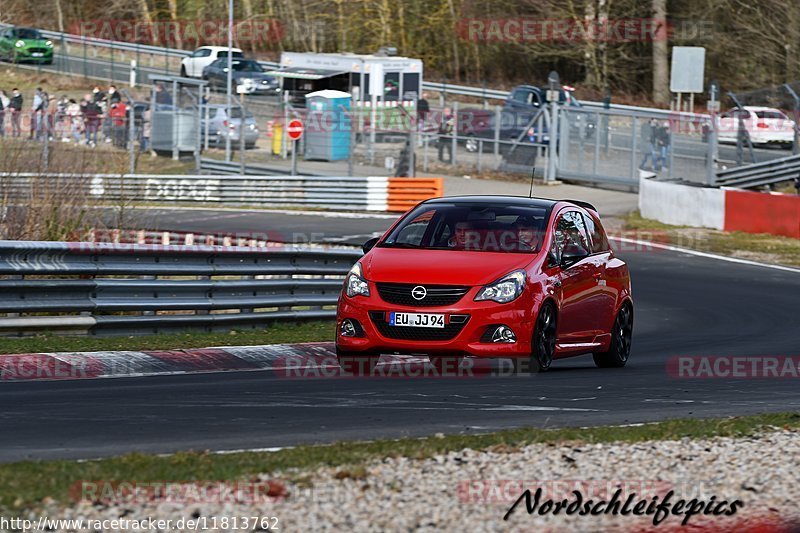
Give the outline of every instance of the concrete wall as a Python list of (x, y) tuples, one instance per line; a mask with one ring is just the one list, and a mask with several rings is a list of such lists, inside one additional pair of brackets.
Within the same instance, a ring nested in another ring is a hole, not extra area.
[(643, 217), (653, 219), (667, 224), (709, 228), (716, 229), (724, 229), (725, 223), (725, 192), (719, 189), (696, 187), (672, 183), (656, 181), (642, 177), (640, 181), (639, 192), (639, 209)]

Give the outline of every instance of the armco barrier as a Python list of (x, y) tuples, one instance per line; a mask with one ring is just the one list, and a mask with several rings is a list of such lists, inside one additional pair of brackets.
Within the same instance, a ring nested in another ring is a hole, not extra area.
[(51, 180), (61, 186), (82, 187), (88, 197), (105, 202), (148, 203), (200, 203), (237, 205), (288, 206), (354, 210), (403, 212), (420, 201), (443, 195), (443, 178), (333, 177), (304, 176), (154, 175), (130, 174), (126, 175), (100, 174), (85, 176), (61, 174), (0, 173), (0, 192), (12, 198), (27, 198), (36, 191), (49, 191), (39, 180)]
[(667, 224), (710, 228), (728, 231), (739, 231), (749, 233), (760, 233), (800, 238), (800, 196), (776, 193), (761, 193), (729, 188), (707, 188), (641, 178), (639, 190), (639, 208), (643, 217), (657, 220)]
[(762, 193), (729, 189), (725, 189), (725, 221), (724, 230), (729, 231), (740, 231), (750, 233), (766, 233), (796, 238), (800, 239), (800, 196), (776, 193)]
[(344, 276), (362, 253), (356, 250), (305, 249), (289, 247), (255, 248), (208, 246), (168, 246), (20, 241), (0, 241), (0, 315), (0, 334), (10, 334), (64, 331), (102, 335), (146, 334), (164, 331), (192, 329), (205, 331), (236, 328), (263, 328), (269, 321), (332, 318)]

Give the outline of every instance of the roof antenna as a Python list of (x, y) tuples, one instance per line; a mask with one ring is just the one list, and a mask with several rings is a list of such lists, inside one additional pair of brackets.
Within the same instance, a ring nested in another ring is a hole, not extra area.
[(530, 187), (529, 194), (529, 198), (532, 198), (532, 193), (534, 181), (535, 169), (535, 164), (532, 168), (531, 174)]

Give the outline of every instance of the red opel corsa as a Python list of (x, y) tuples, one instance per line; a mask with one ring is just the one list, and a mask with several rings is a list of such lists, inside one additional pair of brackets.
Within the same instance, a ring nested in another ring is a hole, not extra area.
[(348, 274), (338, 303), (336, 347), (340, 365), (350, 372), (371, 372), (381, 353), (426, 354), (439, 370), (465, 356), (514, 358), (518, 368), (538, 372), (547, 371), (554, 359), (592, 353), (598, 367), (623, 367), (627, 362), (631, 347), (633, 312), (630, 277), (626, 263), (614, 256), (595, 207), (583, 202), (504, 196), (468, 196), (431, 199), (418, 205), (398, 220), (382, 237), (368, 241), (364, 246), (365, 253)]

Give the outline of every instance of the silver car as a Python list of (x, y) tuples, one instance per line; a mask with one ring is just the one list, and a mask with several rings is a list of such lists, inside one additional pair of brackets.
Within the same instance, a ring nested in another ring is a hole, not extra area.
[[(227, 106), (219, 104), (208, 104), (208, 124), (206, 129), (206, 123), (205, 112), (201, 124), (202, 135), (204, 139), (207, 131), (209, 144), (218, 147), (224, 147), (229, 136), (232, 146), (239, 148), (242, 129), (242, 107), (232, 107), (230, 119), (227, 115)], [(244, 120), (244, 140), (246, 148), (254, 148), (261, 133), (260, 132), (253, 114), (247, 111)]]

